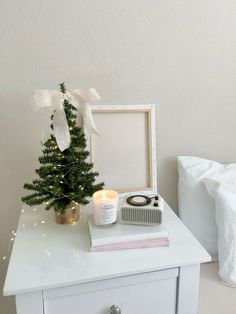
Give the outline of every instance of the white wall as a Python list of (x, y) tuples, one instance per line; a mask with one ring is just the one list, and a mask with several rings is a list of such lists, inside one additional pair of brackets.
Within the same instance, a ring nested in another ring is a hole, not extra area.
[[(1, 40), (0, 45), (0, 87), (1, 91), (0, 114), (0, 142), (1, 146), (0, 163), (1, 218), (0, 223), (0, 257), (6, 254), (11, 231), (15, 228), (21, 207), (22, 185), (32, 177), (40, 151), (40, 128), (37, 116), (30, 108), (29, 100), (34, 90), (42, 88), (57, 88), (58, 83), (65, 81), (69, 88), (93, 86), (97, 88), (106, 103), (157, 103), (157, 125), (159, 190), (173, 207), (177, 206), (177, 186), (176, 155), (191, 154), (226, 162), (236, 161), (236, 18), (236, 1), (232, 0), (104, 0), (92, 0), (88, 1), (76, 0), (42, 0), (38, 1), (26, 0), (17, 1), (9, 0), (1, 0), (0, 7)], [(13, 304), (9, 298), (0, 299), (0, 314), (13, 314)], [(1, 265), (1, 282), (3, 282), (7, 262)]]

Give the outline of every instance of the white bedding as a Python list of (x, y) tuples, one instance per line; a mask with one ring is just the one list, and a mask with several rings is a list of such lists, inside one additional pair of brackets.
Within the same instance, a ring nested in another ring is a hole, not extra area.
[(235, 178), (225, 182), (217, 182), (216, 180), (206, 179), (205, 178), (204, 183), (210, 195), (214, 198), (215, 204), (215, 209), (216, 221), (218, 229), (218, 251), (219, 271), (219, 275), (223, 282), (232, 287), (236, 287), (236, 170), (235, 173)]
[(178, 159), (179, 183), (178, 188), (180, 218), (199, 240), (212, 256), (212, 260), (216, 259), (218, 252), (219, 266), (219, 276), (226, 284), (232, 287), (236, 287), (236, 163), (229, 164), (225, 165), (217, 162), (201, 158), (188, 156), (180, 156)]

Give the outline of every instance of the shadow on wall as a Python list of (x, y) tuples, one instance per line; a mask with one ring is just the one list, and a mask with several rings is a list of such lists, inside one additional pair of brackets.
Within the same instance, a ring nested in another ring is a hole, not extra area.
[(175, 212), (178, 213), (178, 208), (177, 187), (178, 179), (177, 162), (177, 158), (173, 157), (174, 156), (171, 156), (167, 157), (161, 161), (157, 162), (158, 166), (157, 175), (157, 180), (158, 184), (157, 186), (158, 190), (160, 193)]

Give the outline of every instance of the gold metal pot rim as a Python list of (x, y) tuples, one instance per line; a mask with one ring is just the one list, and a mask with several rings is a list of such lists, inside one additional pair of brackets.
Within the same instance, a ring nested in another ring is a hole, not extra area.
[(55, 210), (55, 217), (56, 223), (61, 224), (72, 224), (77, 221), (79, 220), (80, 216), (81, 206), (78, 204), (74, 202), (71, 202), (65, 210), (64, 213), (58, 212), (60, 211)]

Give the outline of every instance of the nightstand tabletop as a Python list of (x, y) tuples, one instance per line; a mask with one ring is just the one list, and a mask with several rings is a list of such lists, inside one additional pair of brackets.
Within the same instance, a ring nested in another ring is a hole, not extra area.
[(13, 295), (41, 290), (90, 282), (148, 272), (195, 264), (210, 261), (210, 256), (196, 239), (165, 202), (163, 218), (163, 222), (169, 231), (170, 243), (170, 247), (145, 248), (104, 252), (89, 252), (90, 242), (87, 223), (87, 214), (90, 210), (89, 206), (83, 210), (82, 216), (79, 222), (72, 225), (59, 225), (54, 222), (53, 211), (45, 211), (42, 206), (32, 208), (25, 205), (21, 213), (7, 274), (4, 289), (4, 295)]

